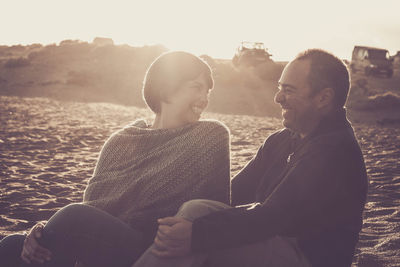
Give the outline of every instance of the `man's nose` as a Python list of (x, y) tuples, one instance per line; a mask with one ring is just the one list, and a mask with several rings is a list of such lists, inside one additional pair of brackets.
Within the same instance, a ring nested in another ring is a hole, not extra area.
[(275, 103), (280, 104), (283, 102), (284, 102), (285, 98), (284, 94), (280, 91), (279, 91), (275, 94), (274, 101)]

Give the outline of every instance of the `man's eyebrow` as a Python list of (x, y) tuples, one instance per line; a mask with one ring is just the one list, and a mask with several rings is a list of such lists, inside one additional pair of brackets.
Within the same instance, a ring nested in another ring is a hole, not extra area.
[(283, 84), (279, 82), (278, 83), (278, 87), (288, 89), (292, 89), (296, 90), (297, 89), (296, 87), (289, 84)]

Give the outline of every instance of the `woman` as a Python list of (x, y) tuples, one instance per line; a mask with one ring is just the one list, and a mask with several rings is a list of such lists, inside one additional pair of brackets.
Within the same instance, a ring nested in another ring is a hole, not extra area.
[(181, 204), (190, 199), (199, 198), (210, 199), (230, 203), (230, 190), (229, 133), (226, 127), (215, 121), (199, 121), (200, 115), (207, 105), (209, 92), (214, 87), (210, 67), (199, 58), (186, 52), (170, 52), (162, 55), (153, 62), (146, 73), (143, 89), (143, 95), (148, 107), (156, 114), (153, 124), (149, 125), (143, 120), (139, 120), (115, 133), (107, 140), (100, 154), (93, 176), (85, 190), (83, 203), (66, 206), (52, 216), (43, 228), (39, 225), (34, 227), (29, 236), (18, 235), (8, 236), (0, 242), (0, 257), (9, 259), (9, 265), (16, 264), (20, 254), (25, 266), (73, 266), (77, 260), (88, 266), (130, 266), (153, 241), (157, 228), (157, 219), (175, 214)]

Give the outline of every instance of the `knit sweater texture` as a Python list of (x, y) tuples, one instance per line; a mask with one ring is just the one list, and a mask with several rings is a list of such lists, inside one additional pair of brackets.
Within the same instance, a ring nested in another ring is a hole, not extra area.
[(138, 120), (113, 134), (106, 142), (102, 149), (92, 177), (84, 193), (84, 203), (101, 209), (120, 219), (135, 228), (144, 232), (150, 240), (157, 230), (157, 218), (174, 215), (183, 202), (197, 198), (212, 199), (226, 203), (230, 203), (230, 180), (229, 131), (222, 123), (215, 121), (200, 121), (172, 129), (150, 129), (144, 120)]

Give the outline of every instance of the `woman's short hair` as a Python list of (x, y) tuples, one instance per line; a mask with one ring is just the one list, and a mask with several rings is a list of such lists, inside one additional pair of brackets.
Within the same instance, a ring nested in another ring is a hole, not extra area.
[(154, 60), (148, 69), (145, 76), (143, 86), (143, 96), (146, 103), (151, 110), (156, 113), (161, 113), (161, 101), (167, 101), (168, 96), (181, 86), (184, 82), (196, 79), (200, 75), (204, 73), (209, 89), (212, 89), (214, 85), (211, 69), (207, 63), (200, 58), (190, 53), (181, 51), (170, 52), (164, 53)]

